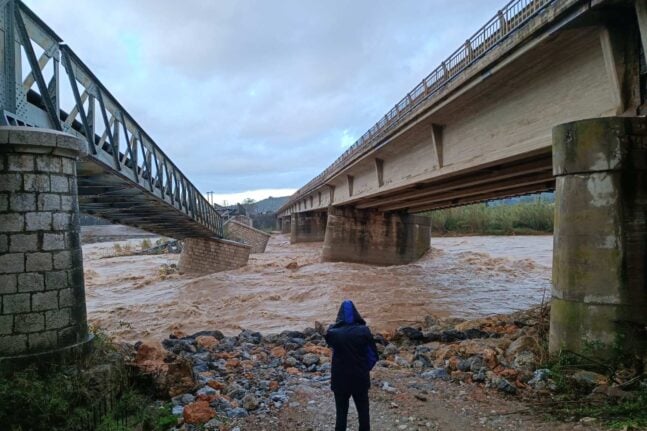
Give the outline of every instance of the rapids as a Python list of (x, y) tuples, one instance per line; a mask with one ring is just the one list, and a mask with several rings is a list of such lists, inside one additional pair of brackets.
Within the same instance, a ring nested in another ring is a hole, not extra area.
[[(159, 341), (176, 329), (187, 333), (216, 328), (227, 334), (238, 333), (242, 327), (266, 333), (312, 326), (316, 320), (327, 323), (334, 319), (340, 302), (347, 298), (352, 299), (371, 327), (378, 331), (392, 330), (402, 325), (419, 321), (429, 314), (468, 318), (523, 309), (549, 299), (552, 251), (552, 236), (488, 236), (433, 238), (431, 250), (417, 262), (406, 266), (378, 267), (360, 264), (319, 262), (322, 243), (289, 244), (289, 235), (274, 234), (271, 238), (265, 254), (252, 254), (247, 267), (195, 278), (177, 274), (165, 275), (160, 272), (160, 265), (177, 263), (178, 255), (108, 257), (113, 251), (113, 242), (83, 245), (88, 321), (118, 339), (131, 342), (145, 339)], [(141, 240), (119, 241), (136, 246)], [(286, 267), (296, 261), (296, 270)]]

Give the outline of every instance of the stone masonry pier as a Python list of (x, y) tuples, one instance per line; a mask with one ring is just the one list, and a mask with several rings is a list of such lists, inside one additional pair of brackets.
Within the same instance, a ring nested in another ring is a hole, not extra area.
[(251, 226), (244, 224), (232, 219), (230, 219), (224, 224), (225, 236), (228, 239), (252, 246), (251, 247), (250, 253), (264, 253), (270, 237), (270, 235), (260, 230), (256, 229)]
[(0, 351), (0, 368), (10, 363), (19, 363), (67, 354), (80, 349), (90, 341), (87, 327), (82, 254), (79, 237), (79, 215), (76, 178), (76, 160), (83, 142), (67, 134), (39, 129), (16, 129), (1, 127), (0, 132)]
[(195, 274), (205, 274), (239, 268), (246, 265), (252, 248), (252, 246), (233, 241), (215, 238), (188, 238), (184, 240), (183, 248), (179, 262), (179, 268), (181, 272)]

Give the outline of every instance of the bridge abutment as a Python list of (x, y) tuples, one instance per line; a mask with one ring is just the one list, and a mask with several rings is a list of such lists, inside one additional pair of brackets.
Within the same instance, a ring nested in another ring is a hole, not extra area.
[(329, 208), (327, 226), (322, 255), (322, 261), (339, 261), (363, 263), (381, 265), (393, 265), (406, 264), (417, 260), (430, 248), (431, 226), (431, 218), (398, 212), (382, 213), (372, 210), (359, 210), (346, 207), (344, 208)]
[(319, 211), (317, 212), (304, 212), (292, 214), (290, 224), (291, 243), (308, 242), (318, 242), (324, 240), (327, 223), (327, 213), (323, 211)]
[(82, 253), (79, 235), (79, 215), (76, 170), (76, 160), (83, 142), (72, 136), (63, 133), (31, 128), (0, 127), (0, 301), (2, 305), (0, 316), (0, 367), (11, 367), (13, 362), (18, 365), (36, 360), (57, 360), (83, 351), (91, 339), (87, 329)]
[(560, 125), (553, 129), (553, 141), (554, 173), (556, 177), (556, 213), (554, 238), (553, 283), (549, 349), (554, 354), (563, 349), (581, 353), (595, 354), (608, 358), (619, 351), (647, 360), (647, 281), (645, 273), (647, 258), (647, 122), (641, 118), (610, 117), (579, 121)]
[(179, 271), (192, 274), (208, 274), (238, 268), (246, 265), (248, 261), (249, 256), (252, 246), (228, 240), (215, 238), (187, 238), (183, 240), (183, 248), (180, 256), (179, 265)]

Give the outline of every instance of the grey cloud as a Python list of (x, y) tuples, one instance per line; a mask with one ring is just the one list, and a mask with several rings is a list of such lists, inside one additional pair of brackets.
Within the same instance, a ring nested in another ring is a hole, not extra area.
[(437, 0), (433, 1), (339, 0), (230, 1), (186, 0), (182, 2), (167, 0), (26, 0), (29, 4), (76, 52), (198, 187), (222, 193), (270, 187), (300, 187), (341, 154), (340, 137), (345, 129), (357, 138), (502, 6), (503, 0)]

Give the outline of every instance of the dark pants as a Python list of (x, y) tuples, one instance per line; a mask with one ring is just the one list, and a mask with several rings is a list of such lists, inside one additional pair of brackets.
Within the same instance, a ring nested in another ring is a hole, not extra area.
[(359, 425), (359, 431), (370, 431), (369, 403), (368, 394), (368, 389), (356, 392), (334, 392), (336, 408), (336, 420), (335, 431), (346, 431), (347, 427), (347, 415), (349, 407), (349, 400), (352, 395), (358, 413)]

